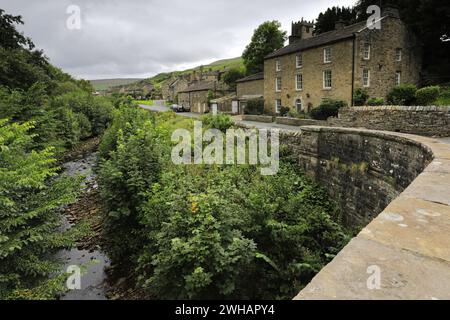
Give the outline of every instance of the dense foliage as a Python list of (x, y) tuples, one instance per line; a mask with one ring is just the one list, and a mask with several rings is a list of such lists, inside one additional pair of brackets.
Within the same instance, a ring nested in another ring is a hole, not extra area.
[(105, 98), (91, 96), (93, 89), (87, 81), (82, 80), (78, 81), (51, 65), (41, 51), (35, 50), (32, 41), (24, 36), (16, 30), (16, 24), (22, 24), (21, 16), (10, 16), (0, 9), (0, 119), (8, 118), (11, 122), (20, 122), (33, 121), (35, 124), (32, 133), (36, 134), (35, 139), (36, 145), (42, 148), (54, 146), (58, 152), (72, 146), (81, 140), (91, 136), (101, 134), (109, 123), (112, 110), (112, 103)]
[(266, 21), (255, 30), (250, 43), (244, 51), (242, 57), (244, 60), (244, 64), (248, 75), (254, 74), (263, 71), (264, 65), (264, 58), (271, 53), (283, 47), (287, 37), (287, 33), (281, 30), (281, 23), (277, 21)]
[(245, 74), (242, 70), (238, 69), (231, 69), (224, 73), (224, 74), (222, 78), (223, 82), (226, 83), (231, 91), (236, 91), (236, 81), (243, 78), (245, 75)]
[(355, 9), (348, 7), (333, 7), (328, 9), (324, 12), (319, 14), (315, 24), (314, 30), (314, 34), (319, 34), (330, 31), (335, 30), (335, 26), (336, 22), (341, 22), (345, 25), (349, 25), (355, 23), (357, 16), (357, 12)]
[(353, 98), (353, 105), (356, 106), (364, 106), (369, 98), (369, 95), (366, 89), (358, 88), (354, 91)]
[(433, 104), (439, 97), (440, 95), (440, 87), (438, 86), (428, 86), (430, 87), (425, 87), (418, 90), (417, 91), (415, 95), (416, 97), (416, 103), (421, 106), (425, 106)]
[(49, 148), (39, 151), (33, 150), (33, 136), (27, 133), (33, 127), (31, 123), (19, 124), (7, 124), (7, 120), (0, 120), (0, 299), (17, 298), (28, 299), (53, 298), (52, 291), (41, 289), (53, 281), (47, 278), (52, 273), (57, 273), (59, 264), (51, 258), (59, 249), (70, 246), (73, 242), (75, 234), (58, 232), (61, 221), (61, 217), (54, 212), (61, 206), (70, 203), (75, 199), (79, 185), (79, 181), (67, 178), (52, 179), (49, 183), (48, 178), (56, 176), (57, 170), (53, 156), (53, 149)]
[(388, 103), (394, 105), (410, 106), (415, 104), (416, 100), (416, 94), (417, 88), (415, 85), (409, 84), (403, 84), (393, 88), (388, 94)]
[[(122, 109), (115, 113), (113, 124), (106, 132), (102, 144), (99, 170), (100, 186), (109, 211), (104, 216), (105, 237), (109, 242), (107, 249), (111, 258), (125, 270), (135, 274), (138, 285), (157, 298), (211, 299), (216, 298), (292, 298), (339, 250), (349, 240), (339, 222), (339, 216), (334, 206), (328, 199), (326, 193), (287, 163), (283, 164), (278, 175), (263, 177), (255, 166), (174, 166), (170, 160), (170, 136), (173, 129), (187, 124), (185, 119), (166, 114), (154, 117), (133, 109)], [(215, 121), (208, 119), (206, 127), (223, 128), (224, 119)]]
[(317, 107), (313, 109), (312, 109), (310, 113), (312, 118), (316, 120), (326, 120), (330, 117), (337, 117), (338, 115), (339, 109), (347, 106), (347, 102), (340, 100), (328, 99), (324, 99), (321, 104)]
[(21, 17), (9, 15), (0, 9), (0, 299), (51, 299), (64, 289), (64, 275), (59, 275), (60, 266), (54, 255), (61, 249), (70, 247), (78, 236), (76, 227), (65, 233), (61, 229), (62, 218), (60, 214), (61, 207), (74, 201), (80, 188), (80, 180), (63, 177), (57, 177), (58, 169), (55, 164), (62, 151), (75, 145), (82, 139), (101, 134), (108, 125), (114, 105), (107, 99), (92, 96), (92, 88), (87, 81), (77, 81), (50, 64), (42, 51), (35, 50), (32, 41), (16, 30), (16, 24), (23, 24)]

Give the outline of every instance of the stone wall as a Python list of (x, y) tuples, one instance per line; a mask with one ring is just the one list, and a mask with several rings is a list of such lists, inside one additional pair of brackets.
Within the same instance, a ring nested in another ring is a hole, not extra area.
[(301, 132), (284, 132), (280, 138), (283, 152), (282, 156), (292, 158), (308, 174), (328, 190), (329, 194), (337, 203), (341, 210), (346, 225), (357, 228), (364, 226), (374, 218), (412, 182), (431, 160), (431, 154), (419, 144), (408, 139), (383, 133), (364, 130), (318, 127), (301, 127)]
[(408, 133), (426, 136), (450, 136), (450, 107), (433, 107), (435, 106), (421, 107), (385, 106), (380, 107), (360, 107), (344, 108), (339, 111), (339, 118), (329, 118), (326, 124), (337, 127), (363, 127), (369, 129)]
[(326, 188), (339, 205), (349, 226), (367, 225), (299, 294), (296, 299), (450, 299), (450, 196), (450, 145), (435, 139), (399, 133), (392, 133), (362, 129), (319, 127), (302, 127), (300, 132), (280, 132), (281, 156), (289, 158)]
[(321, 126), (326, 126), (328, 122), (324, 121), (311, 119), (305, 119), (286, 117), (276, 117), (275, 121), (278, 125), (279, 124), (294, 126), (308, 126), (312, 125)]

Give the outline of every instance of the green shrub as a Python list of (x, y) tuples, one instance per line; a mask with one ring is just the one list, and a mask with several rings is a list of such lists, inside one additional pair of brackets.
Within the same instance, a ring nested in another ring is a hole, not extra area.
[(436, 105), (443, 106), (450, 106), (450, 89), (448, 88), (446, 88), (442, 90), (442, 92), (436, 101)]
[[(98, 176), (101, 194), (107, 210), (103, 226), (103, 231), (111, 259), (119, 265), (127, 266), (141, 247), (143, 243), (139, 233), (138, 215), (145, 193), (151, 189), (153, 183), (157, 182), (161, 171), (161, 162), (170, 160), (163, 158), (163, 155), (167, 156), (169, 152), (163, 153), (162, 148), (168, 148), (169, 144), (149, 120), (136, 119), (131, 115), (136, 114), (143, 110), (131, 109), (117, 114), (112, 125), (105, 134), (106, 140), (102, 143), (100, 151), (100, 161), (98, 171)], [(126, 121), (130, 117), (132, 122)]]
[(367, 105), (370, 106), (381, 106), (385, 104), (384, 99), (385, 98), (379, 97), (372, 97), (367, 100)]
[(354, 106), (364, 106), (369, 98), (369, 96), (366, 89), (358, 88), (357, 88), (354, 93), (353, 98), (353, 102)]
[(440, 94), (440, 87), (438, 86), (428, 86), (417, 90), (416, 95), (416, 101), (418, 105), (423, 106), (431, 105), (432, 104), (439, 98)]
[(279, 108), (279, 115), (283, 117), (288, 115), (288, 114), (290, 110), (290, 108), (288, 107), (283, 107), (283, 106)]
[(264, 99), (252, 99), (247, 101), (244, 111), (245, 114), (254, 115), (262, 115), (264, 112)]
[(230, 116), (223, 114), (219, 114), (215, 116), (210, 114), (201, 117), (201, 121), (203, 122), (203, 126), (207, 128), (212, 128), (220, 130), (224, 132), (228, 129), (233, 126), (233, 121)]
[(176, 124), (166, 122), (177, 121), (184, 126), (184, 118), (166, 114), (151, 121), (131, 121), (131, 111), (122, 109), (116, 112), (112, 126), (106, 130), (103, 140), (117, 140), (104, 142), (107, 156), (100, 164), (99, 179), (102, 196), (108, 206), (103, 223), (104, 237), (107, 241), (105, 248), (114, 263), (119, 263), (123, 270), (135, 270), (138, 286), (154, 297), (168, 299), (289, 299), (308, 283), (312, 278), (340, 249), (349, 239), (340, 223), (339, 214), (325, 192), (289, 165), (282, 164), (276, 176), (261, 176), (259, 168), (252, 166), (174, 166), (170, 160), (170, 133)]
[(326, 120), (330, 117), (337, 117), (338, 115), (339, 109), (347, 106), (347, 102), (340, 100), (328, 99), (324, 99), (320, 105), (316, 108), (312, 109), (310, 113), (312, 118), (316, 120)]
[(410, 106), (414, 104), (416, 99), (415, 97), (417, 89), (418, 88), (414, 85), (410, 84), (405, 84), (394, 87), (389, 93), (388, 96), (388, 103), (394, 105), (401, 105)]
[(61, 218), (59, 208), (74, 201), (79, 187), (79, 181), (69, 178), (49, 179), (56, 176), (57, 169), (52, 149), (48, 148), (41, 151), (33, 150), (33, 137), (27, 133), (33, 128), (31, 124), (7, 124), (7, 120), (0, 120), (0, 187), (0, 299), (54, 298), (53, 294), (47, 292), (54, 286), (47, 286), (52, 280), (48, 279), (51, 274), (58, 274), (61, 265), (53, 258), (59, 250), (70, 247), (74, 243), (75, 235), (74, 230), (64, 233), (60, 233)]

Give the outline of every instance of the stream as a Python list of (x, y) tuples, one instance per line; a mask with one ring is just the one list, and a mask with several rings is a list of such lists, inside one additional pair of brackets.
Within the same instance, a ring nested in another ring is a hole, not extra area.
[[(107, 289), (105, 267), (109, 266), (110, 262), (107, 256), (98, 248), (94, 250), (81, 250), (75, 247), (69, 250), (63, 250), (58, 253), (57, 257), (64, 262), (64, 272), (68, 267), (73, 265), (81, 267), (82, 271), (81, 276), (81, 289), (73, 289), (61, 295), (60, 300), (107, 300), (106, 293)], [(93, 188), (99, 188), (95, 181), (95, 175), (92, 169), (96, 161), (97, 153), (94, 152), (80, 159), (64, 163), (62, 167), (65, 173), (71, 176), (76, 176), (81, 175), (86, 176), (83, 185)], [(65, 214), (62, 223), (62, 230), (66, 230), (72, 227), (72, 223), (68, 219)]]

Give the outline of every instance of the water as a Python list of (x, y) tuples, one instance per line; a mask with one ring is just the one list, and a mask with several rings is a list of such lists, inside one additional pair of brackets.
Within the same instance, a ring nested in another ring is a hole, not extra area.
[[(99, 250), (81, 250), (74, 248), (70, 250), (63, 250), (58, 253), (57, 257), (64, 262), (64, 272), (70, 265), (82, 266), (81, 285), (81, 289), (77, 289), (71, 290), (61, 296), (59, 300), (106, 300), (106, 280), (107, 276), (104, 268), (109, 266), (110, 262), (107, 256)], [(97, 154), (93, 153), (82, 159), (71, 161), (61, 165), (65, 173), (71, 176), (76, 176), (81, 175), (86, 176), (83, 184), (88, 185), (92, 185), (92, 188), (96, 188), (95, 175), (92, 170), (96, 160)], [(67, 217), (63, 217), (62, 225), (61, 229), (66, 230), (72, 226)]]

